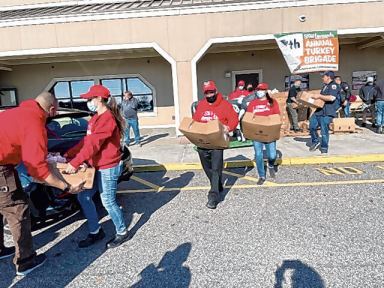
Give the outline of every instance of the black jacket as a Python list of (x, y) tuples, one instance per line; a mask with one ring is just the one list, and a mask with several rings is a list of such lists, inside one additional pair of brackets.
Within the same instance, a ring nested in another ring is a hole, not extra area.
[(362, 99), (364, 103), (371, 104), (373, 101), (373, 99), (375, 87), (373, 84), (369, 84), (367, 83), (366, 85), (360, 88), (359, 95), (361, 99)]

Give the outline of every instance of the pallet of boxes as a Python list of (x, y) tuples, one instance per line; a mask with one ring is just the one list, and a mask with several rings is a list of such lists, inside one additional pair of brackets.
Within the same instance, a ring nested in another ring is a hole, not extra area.
[(287, 106), (286, 102), (288, 97), (288, 92), (280, 92), (276, 93), (271, 93), (271, 95), (277, 102), (279, 104), (281, 120), (282, 124), (281, 131), (282, 136), (304, 136), (308, 135), (309, 131), (309, 117), (315, 109), (314, 108), (310, 108), (306, 106), (300, 105), (297, 107), (299, 128), (302, 129), (302, 132), (295, 132), (291, 130), (291, 122), (287, 110)]
[[(338, 117), (333, 119), (333, 121), (330, 125), (330, 128), (333, 133), (352, 133), (356, 132), (355, 118), (351, 117), (347, 118), (340, 118), (340, 108), (338, 112)], [(322, 99), (313, 99), (311, 96), (314, 94), (320, 94), (320, 90), (315, 90), (313, 91), (303, 91), (299, 93), (296, 100), (304, 106), (307, 106), (313, 109), (312, 113), (318, 108), (324, 107), (325, 103)]]

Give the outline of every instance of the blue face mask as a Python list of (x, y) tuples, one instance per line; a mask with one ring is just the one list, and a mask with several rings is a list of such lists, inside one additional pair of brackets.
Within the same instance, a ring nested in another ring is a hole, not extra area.
[(257, 91), (256, 92), (256, 97), (260, 99), (260, 98), (264, 98), (266, 96), (266, 92), (261, 90)]
[(88, 108), (91, 112), (95, 112), (97, 111), (97, 107), (92, 100), (91, 100), (87, 102), (87, 106)]

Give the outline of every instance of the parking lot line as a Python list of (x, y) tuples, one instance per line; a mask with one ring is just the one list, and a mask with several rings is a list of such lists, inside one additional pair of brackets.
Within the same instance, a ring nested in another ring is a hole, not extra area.
[[(301, 187), (306, 186), (310, 187), (321, 186), (325, 186), (329, 185), (331, 186), (342, 185), (365, 184), (371, 184), (384, 183), (384, 179), (367, 179), (365, 180), (357, 180), (335, 181), (309, 182), (301, 182), (283, 183), (279, 183), (269, 182), (263, 185), (249, 184), (242, 184), (230, 186), (226, 185), (225, 188), (234, 189), (266, 188), (289, 187)], [(208, 190), (211, 188), (208, 186), (175, 187), (169, 188), (153, 185), (159, 188), (149, 189), (120, 190), (117, 192), (120, 194), (132, 193), (155, 192), (166, 192), (185, 191)]]
[(150, 182), (138, 177), (134, 175), (133, 176), (132, 174), (131, 179), (144, 185), (149, 187), (158, 192), (162, 191), (165, 187), (162, 187), (154, 184)]

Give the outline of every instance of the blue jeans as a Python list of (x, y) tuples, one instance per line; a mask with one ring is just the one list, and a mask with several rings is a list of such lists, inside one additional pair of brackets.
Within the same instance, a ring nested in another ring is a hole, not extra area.
[(129, 144), (130, 142), (130, 129), (132, 128), (134, 133), (135, 143), (140, 143), (140, 137), (139, 124), (138, 119), (129, 119), (125, 118), (126, 122), (125, 139), (125, 143)]
[(268, 143), (264, 143), (256, 141), (253, 141), (253, 144), (255, 152), (255, 159), (258, 173), (260, 178), (266, 178), (266, 172), (264, 166), (263, 153), (263, 149), (265, 145), (268, 161), (268, 165), (269, 167), (273, 167), (275, 163), (277, 157), (276, 148), (276, 141)]
[(310, 133), (312, 144), (318, 144), (320, 141), (319, 142), (319, 137), (317, 131), (317, 130), (320, 125), (321, 132), (321, 136), (322, 136), (321, 140), (320, 150), (326, 152), (328, 152), (329, 140), (329, 125), (332, 121), (334, 117), (328, 116), (323, 116), (315, 115), (315, 114), (311, 116), (309, 125)]
[(112, 222), (114, 223), (117, 234), (124, 234), (127, 228), (124, 219), (122, 211), (116, 201), (117, 183), (118, 177), (120, 176), (122, 169), (122, 162), (115, 166), (115, 167), (97, 170), (93, 189), (85, 190), (77, 195), (78, 200), (82, 208), (84, 214), (87, 219), (88, 228), (90, 233), (96, 232), (100, 228), (99, 219), (93, 199), (94, 194), (99, 191), (102, 203), (111, 218)]
[(376, 104), (376, 123), (378, 127), (383, 127), (384, 125), (384, 101), (377, 101)]
[(343, 108), (345, 116), (346, 117), (350, 117), (350, 102), (348, 101), (346, 106)]

